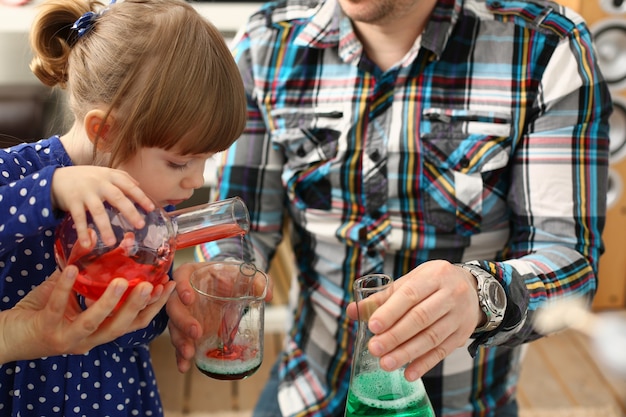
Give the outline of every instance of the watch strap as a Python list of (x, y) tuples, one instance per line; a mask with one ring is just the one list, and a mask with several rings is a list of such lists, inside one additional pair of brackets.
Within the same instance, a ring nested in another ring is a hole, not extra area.
[[(487, 290), (487, 285), (496, 285), (503, 288), (493, 275), (483, 269), (479, 266), (471, 263), (467, 264), (458, 263), (457, 265), (468, 271), (474, 276), (477, 281), (477, 293), (479, 301), (479, 306), (484, 313), (487, 319), (485, 324), (475, 329), (473, 333), (477, 333), (491, 331), (497, 328), (503, 320), (504, 314), (506, 307), (506, 298), (503, 300), (504, 304), (504, 308), (500, 309), (493, 303)], [(502, 289), (502, 293), (504, 294), (504, 290)]]

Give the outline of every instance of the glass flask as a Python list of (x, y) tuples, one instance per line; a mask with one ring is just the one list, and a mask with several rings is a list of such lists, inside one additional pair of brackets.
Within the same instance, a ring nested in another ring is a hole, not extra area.
[(160, 208), (147, 212), (137, 205), (137, 209), (144, 215), (145, 225), (142, 229), (135, 228), (122, 216), (118, 210), (107, 204), (105, 206), (117, 243), (105, 246), (91, 217), (87, 212), (87, 223), (92, 235), (93, 248), (87, 249), (77, 243), (77, 235), (73, 219), (68, 213), (55, 231), (55, 258), (61, 270), (70, 263), (79, 268), (74, 290), (88, 299), (98, 299), (113, 279), (119, 277), (126, 278), (130, 283), (125, 295), (141, 282), (147, 281), (155, 285), (167, 282), (168, 278), (167, 274), (173, 262), (175, 250), (207, 242), (245, 234), (249, 231), (249, 215), (245, 203), (238, 197), (177, 210), (169, 213)]
[(234, 380), (247, 378), (258, 370), (263, 360), (265, 298), (268, 290), (269, 280), (268, 276), (256, 268), (254, 264), (238, 260), (209, 261), (191, 274), (189, 282), (197, 294), (191, 306), (191, 312), (201, 325), (201, 336), (195, 339), (195, 363), (198, 370), (209, 377), (221, 380)]
[(379, 358), (373, 356), (369, 353), (368, 344), (373, 335), (368, 327), (368, 320), (372, 313), (393, 293), (393, 278), (383, 274), (371, 274), (360, 278), (355, 281), (353, 288), (358, 314), (358, 321), (357, 334), (345, 413), (346, 417), (370, 416), (401, 417), (436, 417), (421, 378), (413, 382), (407, 381), (404, 375), (405, 366), (390, 372), (383, 370), (379, 364)]

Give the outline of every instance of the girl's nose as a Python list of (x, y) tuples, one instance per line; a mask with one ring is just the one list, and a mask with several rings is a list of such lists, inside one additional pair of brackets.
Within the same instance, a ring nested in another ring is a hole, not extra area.
[(185, 177), (183, 181), (183, 188), (189, 188), (196, 189), (200, 188), (205, 185), (204, 178), (204, 164), (198, 168), (193, 170), (190, 175)]

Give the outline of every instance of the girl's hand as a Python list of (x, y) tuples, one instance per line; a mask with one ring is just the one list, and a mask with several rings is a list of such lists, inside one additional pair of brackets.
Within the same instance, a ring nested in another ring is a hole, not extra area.
[(146, 327), (165, 304), (175, 286), (173, 280), (156, 289), (149, 283), (139, 284), (130, 294), (125, 302), (116, 309), (117, 304), (128, 287), (128, 281), (123, 278), (117, 278), (110, 283), (102, 296), (85, 310), (81, 309), (72, 288), (77, 276), (77, 267), (69, 266), (61, 273), (57, 272), (47, 280), (35, 288), (11, 309), (0, 312), (0, 364), (15, 360), (22, 360), (62, 354), (83, 354), (96, 346), (112, 341), (124, 334)]
[(87, 229), (87, 211), (90, 213), (100, 233), (102, 241), (107, 245), (112, 245), (116, 242), (103, 202), (107, 202), (118, 210), (135, 228), (142, 228), (145, 224), (143, 217), (135, 206), (135, 202), (147, 211), (151, 211), (155, 208), (153, 202), (141, 189), (136, 181), (126, 172), (110, 168), (93, 166), (72, 166), (57, 169), (53, 175), (51, 188), (52, 192), (52, 202), (55, 208), (70, 213), (74, 221), (79, 242), (84, 247), (89, 247), (91, 241)]

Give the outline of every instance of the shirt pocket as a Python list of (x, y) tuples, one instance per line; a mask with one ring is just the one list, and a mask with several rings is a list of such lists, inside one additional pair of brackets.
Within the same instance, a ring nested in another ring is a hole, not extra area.
[(481, 232), (485, 211), (485, 201), (489, 198), (491, 206), (494, 197), (501, 200), (506, 196), (499, 193), (500, 189), (508, 177), (507, 170), (512, 149), (512, 117), (510, 113), (436, 108), (424, 109), (421, 127), (421, 138), (424, 161), (423, 165), (425, 178), (422, 182), (422, 190), (424, 198), (424, 214), (426, 222), (440, 232), (452, 233), (467, 236)]
[(332, 163), (337, 157), (340, 140), (345, 130), (343, 116), (343, 111), (334, 109), (324, 110), (280, 109), (271, 113), (273, 129), (271, 131), (273, 147), (280, 149), (285, 158), (285, 166), (283, 170), (282, 179), (287, 188), (289, 198), (300, 209), (313, 209), (330, 210), (331, 204), (331, 191), (332, 187), (330, 175)]

